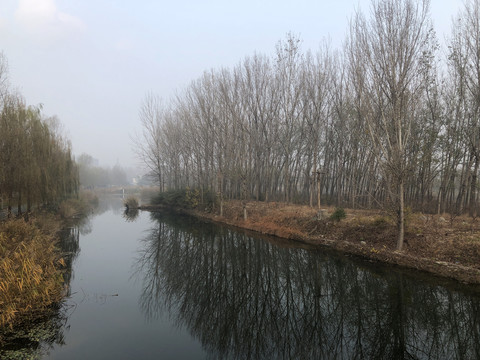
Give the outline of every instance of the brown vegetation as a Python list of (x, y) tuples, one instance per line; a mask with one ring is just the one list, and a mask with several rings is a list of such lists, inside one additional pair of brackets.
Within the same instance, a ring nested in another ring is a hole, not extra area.
[(480, 283), (480, 220), (465, 215), (456, 217), (450, 216), (426, 215), (419, 213), (407, 213), (406, 220), (405, 246), (403, 251), (396, 251), (396, 224), (388, 214), (375, 210), (346, 210), (347, 217), (340, 221), (333, 221), (329, 217), (336, 209), (326, 208), (327, 217), (321, 213), (320, 220), (318, 211), (307, 206), (293, 205), (283, 203), (247, 202), (248, 220), (243, 220), (243, 206), (241, 201), (229, 201), (224, 204), (223, 217), (196, 211), (196, 215), (216, 221), (280, 237), (299, 241), (314, 245), (326, 245), (348, 253), (359, 255), (370, 259), (413, 268), (452, 278), (469, 283)]
[(127, 210), (132, 209), (138, 209), (139, 205), (138, 199), (137, 198), (133, 196), (129, 196), (124, 202), (124, 206), (125, 206)]
[[(61, 299), (63, 294), (63, 280), (60, 269), (64, 264), (59, 252), (55, 247), (55, 243), (50, 225), (48, 232), (42, 230), (45, 224), (45, 219), (39, 222), (34, 221), (28, 222), (20, 219), (0, 223), (0, 328), (33, 318)], [(50, 224), (50, 220), (46, 220)]]
[(98, 205), (98, 198), (95, 192), (91, 191), (83, 190), (80, 197), (76, 198), (71, 198), (64, 201), (60, 204), (58, 209), (58, 213), (63, 220), (78, 218), (87, 216), (91, 212), (92, 208)]
[(57, 215), (45, 212), (30, 215), (28, 221), (21, 218), (8, 220), (0, 223), (0, 344), (2, 340), (2, 331), (7, 328), (11, 328), (26, 321), (31, 322), (45, 315), (46, 311), (58, 304), (65, 294), (65, 287), (63, 275), (66, 265), (62, 257), (63, 255), (56, 246), (61, 228), (75, 219), (86, 217), (98, 203), (98, 199), (94, 193), (84, 191), (78, 199), (69, 199), (61, 203), (58, 208)]

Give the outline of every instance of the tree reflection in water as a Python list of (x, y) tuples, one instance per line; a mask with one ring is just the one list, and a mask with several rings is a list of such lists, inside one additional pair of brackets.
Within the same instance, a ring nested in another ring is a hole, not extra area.
[(250, 237), (244, 233), (189, 219), (174, 218), (158, 213), (156, 226), (145, 239), (138, 263), (138, 276), (143, 276), (143, 291), (140, 305), (147, 318), (155, 318), (166, 311), (181, 327), (185, 326), (203, 345), (213, 358), (281, 358), (404, 359), (467, 359), (480, 358), (480, 334), (479, 297), (415, 280), (398, 272), (367, 268), (346, 260), (342, 257), (309, 250), (279, 247), (267, 241)]

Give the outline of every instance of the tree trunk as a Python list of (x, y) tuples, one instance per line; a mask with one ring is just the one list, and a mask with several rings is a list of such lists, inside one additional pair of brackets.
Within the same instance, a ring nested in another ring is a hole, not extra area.
[(317, 172), (317, 204), (319, 210), (321, 207), (321, 173), (319, 172)]
[(399, 199), (398, 217), (397, 221), (398, 227), (397, 250), (401, 251), (403, 247), (404, 240), (405, 224), (404, 200), (404, 184), (402, 181), (399, 185), (398, 193)]
[(22, 214), (22, 198), (20, 190), (18, 194), (17, 210), (17, 214), (20, 215)]
[(220, 205), (220, 216), (223, 217), (223, 196), (224, 198), (223, 191), (223, 175), (224, 174), (220, 173), (218, 175), (218, 186), (219, 188), (218, 193)]
[(312, 209), (313, 207), (313, 202), (314, 184), (314, 178), (315, 176), (313, 172), (312, 175), (310, 177), (310, 186), (309, 190), (310, 194), (309, 195), (309, 204)]
[(472, 174), (470, 195), (469, 208), (469, 215), (473, 217), (477, 217), (476, 202), (476, 197), (477, 177), (479, 165), (479, 161), (475, 155), (475, 159), (474, 170)]

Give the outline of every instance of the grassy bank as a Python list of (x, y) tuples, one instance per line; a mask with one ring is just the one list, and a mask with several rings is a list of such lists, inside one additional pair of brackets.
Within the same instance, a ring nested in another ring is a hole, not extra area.
[[(480, 219), (466, 216), (432, 215), (417, 213), (408, 213), (404, 249), (396, 252), (396, 225), (389, 215), (378, 210), (362, 210), (323, 208), (321, 213), (307, 206), (295, 205), (273, 202), (256, 202), (226, 201), (223, 205), (223, 216), (218, 216), (218, 209), (212, 212), (209, 207), (183, 207), (184, 211), (206, 219), (279, 237), (319, 246), (326, 246), (337, 249), (343, 252), (360, 256), (372, 260), (417, 269), (472, 284), (480, 284)], [(183, 198), (174, 207), (182, 209)], [(172, 200), (167, 196), (168, 201), (164, 205), (171, 206)], [(154, 206), (145, 206), (145, 210), (153, 210)], [(247, 219), (243, 218), (246, 207)], [(162, 205), (160, 200), (156, 205)]]
[[(37, 316), (62, 298), (63, 288), (63, 281), (61, 270), (64, 264), (60, 253), (55, 247), (55, 235), (42, 229), (43, 225), (35, 220), (27, 222), (22, 219), (8, 221), (0, 225), (0, 327), (26, 321)], [(47, 221), (52, 224), (57, 225), (57, 221)]]
[(23, 218), (11, 219), (0, 223), (0, 329), (11, 328), (22, 323), (31, 322), (37, 318), (43, 316), (46, 311), (61, 300), (65, 293), (65, 286), (62, 274), (65, 269), (65, 264), (60, 251), (56, 246), (59, 232), (64, 225), (89, 214), (96, 201), (95, 195), (87, 193), (79, 199), (67, 200), (59, 205), (55, 214), (51, 213), (44, 213), (30, 214), (27, 221)]
[(379, 211), (345, 209), (345, 218), (339, 215), (338, 208), (324, 208), (320, 217), (318, 211), (307, 206), (293, 205), (281, 203), (249, 202), (246, 205), (248, 217), (245, 221), (243, 217), (243, 204), (239, 201), (229, 201), (224, 204), (224, 217), (198, 210), (192, 211), (195, 215), (215, 221), (271, 235), (315, 245), (332, 247), (343, 252), (361, 256), (369, 259), (416, 269), (451, 278), (470, 284), (480, 284), (480, 219), (465, 216), (445, 216), (414, 213), (408, 214), (407, 227), (404, 250), (396, 252), (396, 227), (392, 219), (386, 214)]

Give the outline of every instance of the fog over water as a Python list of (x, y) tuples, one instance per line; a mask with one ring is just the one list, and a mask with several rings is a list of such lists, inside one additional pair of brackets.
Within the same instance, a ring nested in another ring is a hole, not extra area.
[[(347, 31), (349, 19), (357, 7), (368, 13), (370, 0), (310, 1), (208, 1), (143, 1), (1, 0), (0, 5), (0, 48), (9, 60), (10, 81), (25, 97), (28, 104), (43, 104), (45, 115), (58, 115), (72, 143), (75, 154), (87, 153), (99, 160), (101, 165), (113, 166), (116, 162), (129, 167), (137, 162), (131, 150), (131, 136), (140, 130), (138, 111), (142, 100), (147, 92), (152, 91), (168, 99), (208, 69), (234, 66), (243, 58), (256, 52), (271, 55), (275, 50), (275, 44), (289, 32), (296, 34), (303, 40), (302, 49), (316, 51), (323, 38), (329, 37), (334, 48), (340, 47)], [(462, 5), (462, 1), (438, 0), (431, 3), (431, 12), (440, 43), (449, 34), (451, 19)]]

